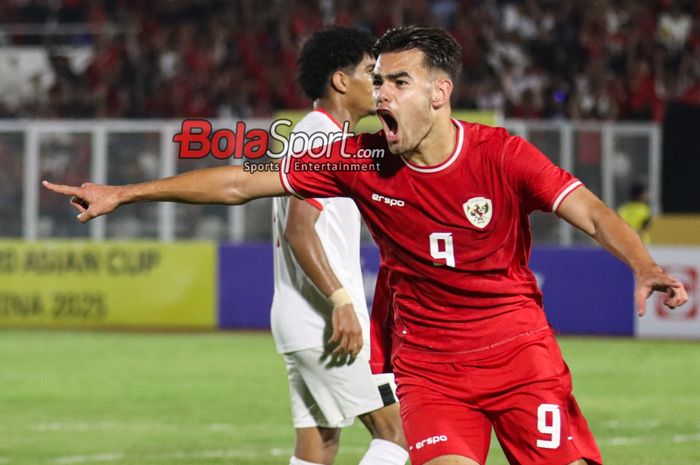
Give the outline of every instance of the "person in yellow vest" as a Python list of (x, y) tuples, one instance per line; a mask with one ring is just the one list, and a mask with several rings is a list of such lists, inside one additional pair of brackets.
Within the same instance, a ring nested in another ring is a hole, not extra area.
[(628, 225), (630, 225), (640, 236), (644, 243), (650, 243), (651, 241), (649, 230), (650, 228), (652, 217), (648, 193), (645, 185), (637, 183), (632, 186), (630, 193), (630, 200), (619, 206), (618, 213)]

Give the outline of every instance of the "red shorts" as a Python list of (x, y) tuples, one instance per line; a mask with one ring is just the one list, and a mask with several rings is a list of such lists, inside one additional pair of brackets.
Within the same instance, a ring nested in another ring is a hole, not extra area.
[(468, 457), (484, 465), (489, 448), (492, 426), (510, 463), (521, 465), (566, 465), (583, 457), (593, 463), (602, 464), (601, 455), (587, 424), (572, 394), (571, 376), (555, 340), (549, 328), (524, 335), (494, 347), (474, 352), (458, 362), (424, 362), (414, 354), (399, 355), (393, 360), (402, 417), (412, 465), (420, 465), (439, 456), (451, 454)]

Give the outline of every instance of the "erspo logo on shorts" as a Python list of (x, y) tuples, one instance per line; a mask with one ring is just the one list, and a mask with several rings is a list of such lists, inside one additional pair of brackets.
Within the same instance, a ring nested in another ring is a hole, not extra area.
[(415, 446), (415, 449), (420, 449), (428, 445), (432, 445), (436, 444), (440, 442), (446, 442), (449, 438), (445, 435), (437, 435), (430, 437), (417, 442), (411, 449)]

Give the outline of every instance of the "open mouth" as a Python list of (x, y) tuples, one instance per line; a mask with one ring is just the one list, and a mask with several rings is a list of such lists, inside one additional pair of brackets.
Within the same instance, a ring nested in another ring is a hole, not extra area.
[(395, 117), (387, 110), (377, 110), (377, 115), (380, 120), (382, 124), (385, 135), (388, 142), (395, 142), (398, 138), (398, 123)]

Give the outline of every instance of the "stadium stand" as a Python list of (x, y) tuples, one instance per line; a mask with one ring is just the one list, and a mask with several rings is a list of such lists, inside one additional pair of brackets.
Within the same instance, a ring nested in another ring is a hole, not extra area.
[(463, 46), (464, 72), (456, 95), (456, 108), (497, 109), (510, 118), (546, 118), (648, 120), (662, 121), (667, 104), (678, 102), (700, 106), (700, 0), (608, 0), (596, 2), (596, 9), (574, 0), (437, 0), (365, 2), (350, 0), (319, 2), (315, 0), (252, 1), (180, 0), (165, 2), (141, 2), (133, 0), (9, 0), (0, 5), (0, 117), (83, 118), (264, 117), (281, 108), (302, 108), (308, 105), (294, 83), (296, 47), (309, 33), (327, 23), (359, 26), (379, 35), (391, 26), (414, 23), (429, 23), (450, 29)]

